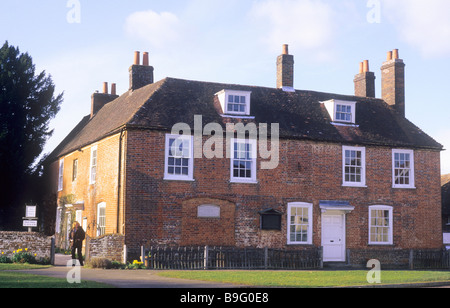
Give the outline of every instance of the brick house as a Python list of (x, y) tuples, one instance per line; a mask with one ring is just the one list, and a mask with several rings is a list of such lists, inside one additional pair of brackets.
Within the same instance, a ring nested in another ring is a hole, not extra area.
[[(273, 88), (205, 82), (167, 78), (154, 83), (153, 67), (149, 66), (147, 52), (141, 66), (139, 53), (135, 53), (135, 63), (130, 68), (130, 90), (119, 97), (113, 84), (110, 95), (106, 83), (103, 93), (93, 93), (91, 114), (84, 118), (48, 158), (52, 189), (58, 196), (57, 234), (62, 232), (62, 210), (68, 205), (91, 237), (107, 234), (123, 234), (129, 251), (138, 251), (140, 245), (203, 245), (305, 249), (322, 246), (324, 262), (340, 262), (374, 257), (370, 252), (392, 256), (411, 249), (442, 249), (440, 171), (440, 154), (442, 146), (405, 118), (405, 64), (398, 56), (398, 51), (389, 52), (387, 61), (382, 65), (382, 99), (375, 98), (375, 74), (369, 70), (368, 61), (362, 62), (355, 78), (355, 95), (342, 95), (293, 89), (294, 59), (285, 45), (277, 61), (277, 87)], [(266, 131), (269, 135), (267, 152), (272, 155), (263, 157), (260, 138)], [(246, 125), (245, 135), (236, 135), (234, 131), (240, 123)], [(268, 161), (277, 162), (276, 168), (261, 168)], [(174, 125), (179, 123), (185, 133), (173, 132)], [(251, 127), (258, 127), (257, 136), (252, 134)], [(205, 148), (216, 155), (205, 154)]]
[(446, 237), (447, 237), (445, 241), (446, 244), (450, 244), (450, 174), (446, 174), (448, 175), (444, 175), (441, 177), (442, 193), (442, 213), (443, 231), (447, 234)]

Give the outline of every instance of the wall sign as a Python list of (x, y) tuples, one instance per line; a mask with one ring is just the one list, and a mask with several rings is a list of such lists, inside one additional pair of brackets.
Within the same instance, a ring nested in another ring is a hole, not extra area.
[(198, 215), (196, 215), (200, 218), (220, 218), (220, 206), (214, 205), (202, 205), (198, 206)]

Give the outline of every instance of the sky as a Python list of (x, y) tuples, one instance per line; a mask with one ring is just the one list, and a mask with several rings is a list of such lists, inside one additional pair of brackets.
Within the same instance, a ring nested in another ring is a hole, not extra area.
[(195, 80), (270, 87), (276, 87), (276, 58), (282, 51), (282, 44), (289, 44), (289, 52), (295, 56), (295, 89), (354, 95), (353, 77), (358, 73), (360, 61), (369, 60), (371, 71), (375, 72), (377, 97), (381, 97), (381, 65), (386, 59), (387, 52), (397, 48), (406, 65), (406, 117), (449, 150), (442, 153), (442, 174), (450, 173), (450, 103), (445, 91), (450, 85), (450, 1), (446, 0), (238, 0), (52, 0), (0, 0), (0, 45), (6, 41), (32, 56), (37, 72), (45, 71), (53, 78), (57, 93), (64, 92), (64, 100), (59, 113), (51, 123), (54, 133), (47, 143), (45, 153), (51, 152), (85, 115), (90, 113), (91, 95), (102, 88), (103, 82), (116, 83), (118, 95), (126, 92), (129, 86), (128, 69), (132, 65), (134, 51), (149, 52), (151, 65), (155, 68), (155, 81), (168, 77)]

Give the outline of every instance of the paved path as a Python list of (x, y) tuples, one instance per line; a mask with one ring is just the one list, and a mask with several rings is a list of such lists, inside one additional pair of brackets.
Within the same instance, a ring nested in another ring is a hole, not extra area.
[[(111, 270), (91, 269), (82, 267), (81, 270), (81, 280), (94, 281), (111, 285), (120, 288), (207, 288), (239, 288), (235, 285), (217, 283), (167, 278), (158, 276), (156, 271), (148, 270)], [(57, 254), (55, 258), (55, 266), (47, 269), (20, 271), (32, 274), (47, 276), (66, 279), (68, 274), (72, 269), (72, 267), (67, 267), (67, 262), (71, 260), (71, 257)]]

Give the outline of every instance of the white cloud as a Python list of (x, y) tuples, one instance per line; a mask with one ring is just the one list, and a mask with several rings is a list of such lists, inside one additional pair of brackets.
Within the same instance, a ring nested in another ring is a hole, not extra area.
[(382, 4), (385, 13), (389, 21), (393, 24), (402, 40), (414, 47), (419, 49), (424, 57), (436, 57), (450, 55), (450, 19), (448, 15), (450, 11), (450, 1), (444, 0), (384, 0)]
[(168, 43), (177, 41), (180, 37), (181, 24), (180, 21), (176, 15), (170, 12), (157, 13), (150, 10), (148, 11), (144, 11), (136, 12), (127, 17), (125, 25), (125, 29), (128, 35), (145, 41), (149, 43), (153, 46), (159, 48), (163, 47)]
[(259, 28), (265, 31), (260, 31), (261, 35), (265, 35), (261, 39), (273, 50), (279, 51), (281, 44), (288, 43), (292, 49), (312, 52), (311, 58), (322, 60), (326, 60), (331, 54), (330, 46), (333, 40), (335, 27), (333, 21), (333, 11), (330, 5), (326, 4), (322, 1), (304, 0), (266, 0), (255, 2), (249, 15), (255, 22), (259, 23)]

